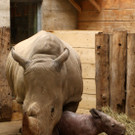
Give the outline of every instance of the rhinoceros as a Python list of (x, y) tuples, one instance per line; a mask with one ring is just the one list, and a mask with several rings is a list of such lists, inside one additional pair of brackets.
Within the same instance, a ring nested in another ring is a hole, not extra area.
[(81, 99), (83, 88), (82, 75), (81, 64), (79, 56), (69, 44), (61, 40), (51, 33), (45, 31), (41, 31), (33, 36), (21, 42), (14, 46), (14, 49), (11, 50), (7, 59), (6, 69), (7, 77), (10, 87), (14, 94), (18, 103), (22, 104), (23, 112), (27, 118), (30, 124), (29, 127), (33, 135), (52, 135), (53, 129), (60, 119), (63, 111), (67, 110), (75, 112)]
[(53, 135), (97, 135), (103, 132), (104, 132), (108, 135), (125, 135), (126, 129), (124, 125), (125, 124), (120, 123), (108, 115), (104, 113), (93, 108), (93, 109), (90, 110), (91, 115), (87, 114), (77, 114), (70, 111), (67, 111), (63, 112), (62, 116), (60, 120), (56, 126), (55, 131), (54, 129)]

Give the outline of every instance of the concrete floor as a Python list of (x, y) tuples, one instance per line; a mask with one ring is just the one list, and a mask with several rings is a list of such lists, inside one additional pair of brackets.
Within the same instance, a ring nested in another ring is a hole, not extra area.
[(0, 135), (21, 135), (19, 132), (20, 129), (22, 124), (22, 121), (14, 121), (10, 122), (0, 122)]

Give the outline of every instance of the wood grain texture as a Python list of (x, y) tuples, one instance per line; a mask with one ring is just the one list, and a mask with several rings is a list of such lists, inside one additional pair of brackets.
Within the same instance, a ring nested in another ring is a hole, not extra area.
[(107, 0), (96, 0), (96, 1), (101, 8), (101, 9), (100, 13), (95, 10), (93, 5), (92, 7), (88, 0), (83, 0), (81, 4), (82, 4), (82, 11), (83, 12), (79, 13), (78, 22), (78, 29), (83, 30), (94, 30), (107, 32), (111, 32), (111, 34), (114, 30), (118, 30), (118, 29), (122, 31), (127, 30), (127, 31), (132, 33), (135, 32), (135, 1), (133, 0)]
[(79, 14), (79, 16), (78, 20), (82, 22), (83, 21), (88, 21), (86, 22), (91, 21), (99, 21), (97, 22), (102, 21), (106, 21), (104, 22), (111, 21), (116, 21), (114, 22), (121, 21), (134, 21), (135, 19), (135, 9), (129, 9), (127, 10), (103, 10), (100, 12), (100, 16), (99, 13), (96, 11), (85, 11)]
[(109, 106), (109, 97), (110, 99), (109, 94), (110, 96), (109, 89), (109, 52), (110, 38), (109, 34), (98, 33), (100, 34), (96, 34), (96, 52), (95, 50), (96, 56), (96, 103), (97, 103), (96, 105), (97, 109), (101, 109), (104, 106)]
[(63, 31), (65, 30), (62, 30), (58, 31), (51, 31), (51, 32), (61, 39), (68, 43), (74, 48), (85, 48), (94, 49), (95, 47), (95, 34), (99, 32), (97, 31), (92, 31), (76, 30), (72, 31), (68, 30)]
[(79, 105), (79, 108), (77, 109), (82, 109), (89, 110), (91, 108), (95, 108), (96, 106), (96, 95), (92, 95), (84, 94), (82, 96), (82, 100)]
[(84, 79), (95, 79), (95, 64), (82, 64), (82, 75)]
[(83, 79), (83, 85), (84, 83), (83, 88), (83, 93), (86, 94), (90, 94), (95, 95), (96, 93), (96, 88), (95, 79)]
[(135, 120), (135, 100), (134, 96), (135, 90), (135, 34), (128, 34), (128, 43), (127, 41), (128, 46), (128, 50), (127, 55), (128, 53), (127, 64), (127, 91), (126, 106), (126, 114), (131, 118)]
[(111, 35), (110, 44), (110, 100), (110, 107), (115, 111), (120, 112), (124, 112), (125, 110), (125, 88), (126, 78), (125, 80), (126, 72), (126, 68), (127, 50), (127, 32), (114, 32), (112, 36)]
[(86, 30), (92, 30), (96, 31), (95, 30), (99, 31), (103, 31), (107, 33), (112, 33), (112, 32), (117, 30), (120, 31), (126, 31), (130, 33), (134, 33), (135, 31), (135, 23), (134, 21), (130, 22), (132, 21), (127, 22), (125, 21), (115, 22), (115, 23), (111, 21), (104, 22), (100, 21), (99, 22), (95, 21), (89, 22), (89, 21), (87, 22), (80, 22), (78, 23), (78, 27), (81, 31), (81, 29)]
[(4, 28), (0, 28), (0, 121), (6, 121), (11, 119), (12, 113), (12, 96), (11, 91), (8, 85), (5, 72), (5, 68), (6, 60), (8, 52), (10, 39), (10, 32), (9, 28), (3, 27)]
[(87, 64), (85, 63), (89, 64), (88, 63), (94, 64), (95, 62), (95, 49), (83, 48), (75, 48), (75, 49), (79, 55), (81, 60), (82, 65), (83, 63)]

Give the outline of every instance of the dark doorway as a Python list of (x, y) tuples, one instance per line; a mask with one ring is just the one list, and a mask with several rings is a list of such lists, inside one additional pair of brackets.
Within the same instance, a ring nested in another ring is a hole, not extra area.
[(11, 43), (14, 44), (15, 44), (35, 34), (40, 29), (41, 23), (40, 25), (41, 20), (40, 13), (40, 8), (41, 2), (28, 2), (25, 0), (25, 2), (17, 2), (14, 0), (13, 1), (11, 0), (10, 6), (11, 8), (10, 12), (11, 14)]

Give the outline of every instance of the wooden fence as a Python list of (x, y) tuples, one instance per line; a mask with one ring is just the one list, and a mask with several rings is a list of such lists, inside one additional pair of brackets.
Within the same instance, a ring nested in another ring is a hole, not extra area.
[(100, 109), (104, 106), (110, 106), (114, 111), (121, 112), (125, 112), (130, 118), (135, 119), (135, 99), (134, 95), (135, 91), (135, 34), (129, 34), (125, 31), (117, 31), (110, 34), (100, 33), (96, 34), (96, 64), (96, 96), (97, 108)]
[(2, 121), (6, 121), (11, 119), (12, 111), (12, 97), (11, 90), (10, 90), (8, 85), (7, 82), (6, 76), (5, 74), (5, 70), (6, 58), (9, 51), (10, 37), (10, 29), (6, 27), (1, 27), (0, 30), (0, 122)]

